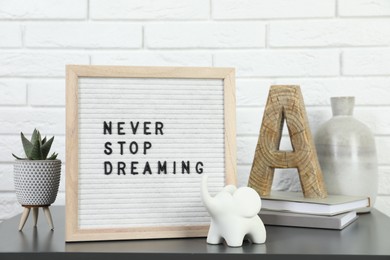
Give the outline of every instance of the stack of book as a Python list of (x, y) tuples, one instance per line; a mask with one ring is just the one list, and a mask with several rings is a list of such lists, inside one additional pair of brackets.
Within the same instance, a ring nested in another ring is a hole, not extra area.
[(323, 199), (304, 198), (302, 192), (288, 192), (272, 191), (269, 196), (262, 196), (262, 208), (259, 215), (265, 225), (293, 226), (298, 227), (333, 229), (341, 230), (356, 220), (358, 217), (357, 210), (370, 206), (370, 201), (368, 197), (349, 196), (339, 195), (329, 195)]

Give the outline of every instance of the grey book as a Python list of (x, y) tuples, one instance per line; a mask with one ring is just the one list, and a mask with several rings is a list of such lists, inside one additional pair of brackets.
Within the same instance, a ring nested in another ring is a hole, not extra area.
[(266, 210), (261, 210), (259, 214), (258, 214), (265, 225), (289, 226), (296, 227), (318, 228), (327, 229), (332, 229), (341, 230), (356, 220), (358, 217), (357, 212), (353, 211), (331, 216), (318, 215), (308, 214), (303, 214), (287, 212), (270, 211)]
[(262, 202), (262, 209), (266, 210), (281, 211), (285, 211), (295, 213), (322, 215), (329, 215), (327, 216), (335, 215), (351, 211), (356, 211), (361, 208), (370, 207), (370, 202), (369, 197), (361, 196), (332, 195), (329, 195), (325, 198), (318, 199), (316, 198), (304, 198), (302, 192), (288, 192), (272, 191), (269, 196), (261, 196)]

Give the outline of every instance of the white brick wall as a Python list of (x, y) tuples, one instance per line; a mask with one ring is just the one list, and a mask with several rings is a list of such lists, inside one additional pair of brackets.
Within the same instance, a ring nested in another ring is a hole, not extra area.
[(102, 64), (119, 65), (127, 65), (131, 64), (135, 66), (153, 66), (157, 64), (161, 66), (188, 66), (188, 64), (192, 64), (192, 66), (212, 66), (212, 54), (205, 51), (206, 52), (195, 51), (197, 52), (159, 51), (153, 51), (149, 52), (147, 51), (117, 52), (106, 52), (100, 51), (100, 52), (91, 54), (91, 64), (96, 65)]
[(118, 0), (114, 1), (108, 0), (92, 0), (90, 3), (90, 11), (91, 19), (96, 20), (203, 20), (209, 18), (210, 8), (209, 0), (162, 0), (134, 0), (130, 1), (126, 0)]
[[(390, 74), (390, 48), (377, 48), (373, 49), (368, 47), (367, 49), (347, 50), (343, 53), (342, 57), (342, 61), (344, 65), (342, 72), (345, 75), (352, 76), (365, 75), (378, 76), (382, 75), (387, 76)], [(390, 29), (390, 23), (389, 26)]]
[(21, 25), (12, 23), (3, 23), (1, 24), (0, 25), (0, 37), (1, 41), (0, 42), (0, 46), (1, 48), (14, 47), (21, 47), (22, 45), (22, 36)]
[(330, 47), (359, 46), (381, 46), (390, 44), (390, 19), (350, 19), (346, 20), (340, 19), (322, 19), (320, 20), (314, 20), (309, 23), (306, 21), (289, 21), (275, 22), (270, 24), (269, 47)]
[(265, 45), (265, 23), (249, 22), (211, 22), (203, 23), (199, 22), (195, 23), (185, 23), (181, 22), (169, 23), (163, 23), (145, 25), (145, 44), (147, 48), (155, 49), (159, 48), (164, 49), (170, 49), (174, 48), (178, 49), (195, 48), (263, 48)]
[(241, 0), (238, 1), (234, 0), (212, 0), (212, 19), (277, 19), (300, 18), (305, 18), (330, 17), (334, 17), (335, 13), (335, 0), (322, 0), (318, 1), (304, 0)]
[(142, 26), (140, 25), (124, 23), (104, 23), (98, 22), (94, 23), (76, 22), (69, 22), (65, 23), (61, 22), (55, 22), (49, 23), (45, 22), (41, 23), (25, 24), (25, 45), (29, 48), (127, 48), (142, 48)]
[(215, 61), (214, 66), (236, 67), (236, 77), (300, 77), (323, 76), (337, 76), (339, 72), (339, 52), (335, 50), (276, 50), (265, 49), (257, 51), (239, 51), (219, 52), (214, 55)]
[(88, 0), (69, 0), (65, 1), (61, 0), (15, 0), (11, 1), (7, 0), (0, 0), (0, 19), (8, 20), (77, 20), (81, 20), (85, 19), (87, 12), (87, 4)]
[[(59, 152), (61, 160), (65, 160), (65, 64), (184, 66), (231, 66), (237, 68), (237, 129), (239, 184), (246, 185), (253, 157), (269, 86), (273, 84), (299, 84), (302, 89), (311, 128), (314, 134), (320, 124), (331, 117), (329, 97), (353, 94), (356, 98), (355, 116), (367, 124), (374, 132), (377, 144), (379, 167), (379, 196), (375, 207), (390, 215), (390, 17), (390, 0), (159, 0), (67, 0), (0, 0), (0, 202), (0, 221), (19, 213), (22, 208), (17, 204), (14, 190), (11, 152), (22, 154), (19, 132), (30, 133), (36, 127), (49, 136), (56, 135), (53, 150)], [(273, 188), (295, 190), (300, 188), (296, 171), (277, 171)], [(63, 173), (57, 204), (64, 204), (64, 177)], [(282, 148), (288, 148), (290, 142), (283, 137)]]
[(64, 68), (66, 64), (89, 64), (89, 56), (85, 54), (70, 52), (66, 50), (57, 51), (47, 50), (43, 51), (27, 50), (23, 49), (17, 50), (13, 49), (12, 51), (8, 50), (0, 51), (0, 77), (10, 78), (29, 77), (65, 77), (65, 70)]
[(390, 2), (387, 0), (338, 0), (339, 4), (338, 8), (340, 16), (363, 16), (367, 17), (374, 16), (386, 16), (390, 15)]
[(26, 105), (27, 95), (26, 83), (22, 81), (16, 80), (2, 80), (0, 83), (0, 104), (3, 105)]

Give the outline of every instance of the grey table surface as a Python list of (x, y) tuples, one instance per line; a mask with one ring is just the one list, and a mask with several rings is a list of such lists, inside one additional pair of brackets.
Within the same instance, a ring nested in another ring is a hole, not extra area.
[(188, 257), (196, 259), (212, 259), (247, 258), (262, 255), (262, 259), (272, 259), (276, 256), (296, 255), (305, 256), (322, 255), (343, 256), (343, 260), (349, 256), (374, 256), (390, 258), (390, 218), (375, 209), (366, 214), (360, 214), (357, 220), (342, 230), (334, 230), (288, 227), (272, 226), (266, 226), (267, 238), (266, 244), (258, 245), (245, 242), (243, 246), (238, 248), (230, 248), (225, 245), (208, 245), (205, 238), (165, 239), (91, 242), (76, 242), (68, 243), (64, 242), (65, 232), (65, 210), (63, 206), (53, 206), (51, 209), (55, 230), (51, 231), (41, 211), (37, 229), (32, 227), (32, 217), (29, 218), (22, 232), (18, 231), (20, 215), (14, 217), (0, 224), (0, 259), (21, 259), (26, 258), (35, 259), (84, 259), (85, 255), (98, 259), (127, 259), (147, 258), (154, 257), (160, 259), (166, 257), (170, 259)]

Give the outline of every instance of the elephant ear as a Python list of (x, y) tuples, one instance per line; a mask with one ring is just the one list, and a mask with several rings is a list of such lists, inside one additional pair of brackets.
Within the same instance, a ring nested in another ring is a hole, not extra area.
[(261, 208), (261, 199), (257, 192), (253, 189), (248, 187), (242, 187), (237, 190), (233, 195), (233, 197), (235, 201), (235, 205), (237, 206), (239, 214), (244, 217), (249, 218), (254, 216), (258, 214)]

